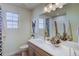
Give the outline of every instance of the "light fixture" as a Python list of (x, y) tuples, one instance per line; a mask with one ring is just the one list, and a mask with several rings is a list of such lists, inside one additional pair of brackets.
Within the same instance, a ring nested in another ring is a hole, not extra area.
[(50, 3), (44, 7), (44, 12), (46, 12), (51, 13), (49, 12), (54, 11), (58, 8), (63, 8), (63, 6), (67, 3)]

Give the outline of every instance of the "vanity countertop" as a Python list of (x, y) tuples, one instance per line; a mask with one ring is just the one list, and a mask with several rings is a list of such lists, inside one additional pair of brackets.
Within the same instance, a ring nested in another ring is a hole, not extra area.
[[(54, 45), (50, 43), (50, 44), (45, 42), (44, 40), (38, 39), (30, 39), (29, 42), (30, 42), (37, 46), (48, 53), (55, 56), (69, 56), (70, 55), (69, 52), (70, 52), (69, 47), (65, 46), (61, 43), (59, 47), (55, 47)], [(71, 49), (71, 55), (74, 55), (74, 53)], [(78, 50), (78, 52), (79, 52), (79, 51)]]

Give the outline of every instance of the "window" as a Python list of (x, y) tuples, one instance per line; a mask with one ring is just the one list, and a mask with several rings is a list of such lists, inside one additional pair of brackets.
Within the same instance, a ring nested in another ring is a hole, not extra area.
[(18, 28), (18, 14), (7, 12), (6, 15), (7, 24), (7, 28), (13, 29)]
[(42, 29), (44, 28), (44, 20), (43, 19), (39, 19), (39, 28)]

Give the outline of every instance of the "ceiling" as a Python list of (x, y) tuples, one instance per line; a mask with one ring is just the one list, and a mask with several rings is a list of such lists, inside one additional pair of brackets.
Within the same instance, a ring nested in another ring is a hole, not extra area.
[(9, 3), (12, 5), (18, 6), (19, 7), (26, 8), (30, 10), (32, 10), (38, 6), (42, 4), (40, 3)]

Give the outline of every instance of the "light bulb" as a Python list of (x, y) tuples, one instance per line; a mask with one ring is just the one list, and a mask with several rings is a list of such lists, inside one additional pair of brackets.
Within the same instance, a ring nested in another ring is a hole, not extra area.
[(47, 7), (44, 7), (44, 11), (47, 12), (48, 11)]
[(49, 4), (49, 8), (52, 9), (53, 8), (52, 4), (53, 3)]

